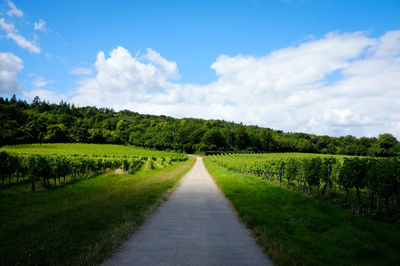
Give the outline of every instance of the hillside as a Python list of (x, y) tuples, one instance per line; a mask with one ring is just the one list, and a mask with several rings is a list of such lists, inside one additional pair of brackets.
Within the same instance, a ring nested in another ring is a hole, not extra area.
[(191, 118), (177, 119), (172, 117), (141, 114), (127, 110), (117, 112), (112, 109), (88, 106), (84, 107), (77, 107), (64, 102), (57, 104), (50, 104), (37, 98), (30, 104), (25, 101), (19, 100), (14, 97), (10, 99), (0, 97), (0, 146), (12, 144), (33, 143), (95, 143), (128, 144), (161, 150), (170, 150), (183, 151), (188, 153), (201, 152), (219, 152), (223, 151), (242, 152), (307, 152), (352, 155), (391, 156), (400, 154), (400, 144), (395, 137), (388, 133), (381, 135), (377, 138), (346, 136), (340, 137), (320, 136), (303, 133), (287, 133), (280, 130), (251, 126), (219, 120), (208, 120)]

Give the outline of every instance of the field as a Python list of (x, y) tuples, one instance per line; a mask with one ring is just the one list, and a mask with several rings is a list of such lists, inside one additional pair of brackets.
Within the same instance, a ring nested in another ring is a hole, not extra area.
[(370, 218), (357, 216), (342, 208), (327, 201), (317, 200), (309, 195), (296, 191), (284, 186), (278, 182), (270, 182), (257, 176), (229, 171), (216, 163), (212, 162), (213, 158), (204, 159), (206, 167), (228, 199), (229, 199), (244, 223), (252, 230), (261, 246), (269, 255), (277, 265), (400, 265), (400, 229), (398, 224), (390, 224), (374, 220)]
[(179, 156), (183, 154), (174, 152), (170, 152), (153, 150), (141, 148), (133, 146), (127, 146), (107, 144), (84, 144), (68, 143), (62, 144), (58, 143), (56, 144), (34, 144), (18, 145), (4, 146), (0, 148), (0, 151), (7, 151), (12, 153), (27, 154), (52, 154), (75, 155), (88, 155), (125, 157), (130, 156), (141, 156), (145, 157), (152, 156)]
[[(13, 156), (18, 153), (27, 156), (61, 157), (88, 158), (95, 155), (104, 161), (104, 157), (111, 157), (111, 161), (117, 161), (132, 157), (145, 157), (142, 166), (133, 174), (123, 170), (113, 171), (108, 170), (70, 181), (57, 183), (57, 186), (48, 186), (45, 181), (41, 182), (36, 179), (36, 192), (31, 191), (30, 183), (24, 182), (10, 184), (0, 189), (0, 265), (16, 265), (20, 264), (39, 265), (92, 265), (97, 264), (106, 258), (131, 233), (141, 225), (149, 214), (192, 166), (194, 162), (193, 157), (183, 161), (177, 160), (162, 164), (158, 158), (185, 158), (184, 154), (163, 152), (113, 145), (65, 144), (32, 145), (8, 146), (2, 149)], [(79, 152), (80, 156), (72, 156)], [(147, 162), (151, 162), (150, 170)]]
[[(0, 189), (0, 265), (28, 264), (33, 265), (94, 265), (102, 262), (134, 231), (144, 222), (147, 217), (181, 178), (193, 166), (195, 159), (181, 153), (150, 150), (129, 146), (85, 144), (33, 144), (29, 145), (5, 146), (0, 151), (0, 165), (3, 184)], [(399, 204), (399, 158), (375, 158), (292, 153), (272, 153), (268, 154), (232, 154), (208, 156), (203, 161), (218, 185), (237, 211), (242, 220), (253, 232), (259, 244), (277, 265), (400, 265), (400, 243)]]

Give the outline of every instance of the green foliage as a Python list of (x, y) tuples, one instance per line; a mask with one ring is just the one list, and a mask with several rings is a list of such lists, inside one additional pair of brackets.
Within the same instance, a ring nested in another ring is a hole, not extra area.
[(9, 169), (8, 164), (9, 163), (8, 158), (8, 154), (6, 152), (2, 151), (1, 153), (0, 151), (0, 173), (2, 181), (2, 184), (4, 184), (4, 181), (7, 170)]
[[(369, 192), (369, 201), (376, 200), (375, 210), (379, 212), (383, 211), (381, 201), (386, 202), (385, 211), (385, 215), (390, 215), (397, 219), (396, 217), (400, 216), (400, 209), (398, 205), (398, 200), (400, 196), (400, 158), (382, 158), (378, 159), (354, 157), (334, 156), (310, 154), (282, 153), (276, 154), (233, 154), (217, 155), (209, 156), (210, 160), (229, 170), (243, 174), (259, 176), (263, 179), (282, 182), (282, 176), (286, 180), (289, 186), (293, 186), (293, 180), (296, 180), (298, 189), (304, 190), (306, 183), (309, 192), (324, 196), (327, 192), (334, 191), (335, 187), (346, 192), (346, 201), (348, 201), (348, 197), (351, 190), (355, 190), (358, 201), (358, 206), (362, 205), (361, 191), (367, 188)], [(323, 187), (322, 191), (320, 191), (321, 184)]]
[(329, 190), (333, 182), (337, 181), (337, 171), (339, 168), (337, 159), (333, 157), (326, 157), (322, 159), (321, 180), (324, 184), (324, 189), (323, 187), (322, 195), (324, 195), (327, 190)]
[(150, 171), (154, 169), (155, 169), (154, 162), (152, 157), (148, 157), (145, 165), (145, 170)]
[(57, 142), (72, 143), (126, 144), (161, 150), (173, 150), (181, 152), (194, 153), (198, 152), (206, 154), (220, 152), (303, 152), (338, 154), (392, 156), (400, 153), (400, 143), (391, 134), (383, 134), (378, 139), (365, 137), (358, 139), (352, 136), (340, 137), (319, 136), (302, 133), (285, 133), (279, 130), (250, 126), (218, 120), (208, 120), (188, 118), (180, 119), (164, 116), (144, 115), (126, 110), (118, 112), (108, 108), (84, 107), (79, 107), (62, 102), (58, 104), (48, 104), (36, 96), (32, 104), (16, 99), (9, 101), (0, 97), (0, 146), (7, 145), (30, 143), (53, 143)]
[(305, 179), (308, 184), (310, 191), (312, 191), (312, 188), (315, 187), (319, 188), (320, 184), (321, 177), (323, 176), (322, 159), (318, 157), (317, 158), (307, 159), (308, 160), (303, 160), (304, 170), (304, 175)]
[(145, 222), (148, 216), (162, 200), (170, 189), (174, 187), (183, 175), (190, 170), (195, 160), (191, 158), (185, 162), (173, 164), (172, 166), (148, 172), (144, 171), (137, 172), (134, 176), (127, 174), (104, 173), (92, 178), (83, 180), (77, 183), (63, 185), (54, 189), (42, 189), (36, 193), (27, 193), (30, 184), (22, 184), (0, 188), (0, 265), (99, 265), (108, 257), (136, 230)]
[[(297, 192), (258, 178), (229, 171), (210, 161), (216, 157), (210, 156), (204, 160), (207, 169), (248, 228), (252, 229), (257, 241), (275, 265), (400, 265), (400, 232), (399, 227), (365, 217), (356, 216), (328, 201), (321, 201)], [(240, 164), (243, 157), (238, 156), (236, 162)], [(268, 155), (253, 155), (263, 157), (268, 157)], [(237, 157), (226, 155), (226, 158)]]
[(295, 158), (290, 158), (286, 161), (285, 166), (285, 173), (284, 171), (285, 178), (288, 182), (289, 183), (293, 182), (291, 181), (297, 178), (300, 172), (300, 163), (299, 161), (294, 159)]
[(367, 181), (365, 177), (367, 172), (368, 161), (367, 159), (351, 158), (345, 158), (344, 163), (340, 170), (339, 179), (339, 184), (343, 186), (347, 193), (346, 199), (348, 197), (348, 193), (350, 188), (355, 188), (357, 192), (357, 196), (360, 204), (361, 202), (360, 194), (360, 190), (364, 187)]
[(398, 155), (400, 151), (400, 147), (399, 143), (396, 138), (392, 135), (388, 133), (387, 133), (379, 135), (377, 143), (378, 148), (377, 153), (378, 156), (382, 156), (387, 157), (394, 156)]
[(218, 128), (211, 128), (204, 134), (201, 141), (209, 147), (209, 150), (216, 150), (218, 146), (222, 148), (225, 147), (225, 140), (223, 136)]
[(81, 144), (45, 144), (37, 145), (34, 144), (30, 145), (25, 145), (9, 146), (3, 147), (3, 151), (0, 151), (0, 170), (3, 186), (5, 183), (5, 177), (8, 177), (8, 184), (20, 182), (20, 176), (24, 182), (24, 177), (28, 177), (32, 183), (32, 190), (35, 190), (34, 181), (43, 180), (43, 187), (49, 187), (51, 177), (54, 181), (54, 186), (61, 183), (61, 178), (64, 183), (90, 177), (109, 170), (121, 169), (126, 172), (133, 173), (139, 169), (143, 163), (141, 158), (145, 155), (150, 155), (146, 164), (146, 169), (151, 170), (155, 169), (154, 160), (160, 161), (163, 168), (164, 156), (168, 154), (168, 165), (173, 161), (184, 161), (188, 159), (187, 155), (178, 153), (170, 152), (153, 151), (140, 148), (115, 145)]
[(47, 142), (61, 142), (66, 139), (67, 131), (65, 125), (61, 124), (54, 124), (47, 126), (47, 130), (46, 135), (45, 135), (43, 140)]

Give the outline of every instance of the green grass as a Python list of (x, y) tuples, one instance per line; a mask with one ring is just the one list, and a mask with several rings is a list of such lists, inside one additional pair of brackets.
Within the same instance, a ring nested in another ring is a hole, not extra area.
[[(140, 171), (134, 175), (125, 174), (121, 175), (112, 175), (104, 174), (72, 184), (67, 184), (60, 187), (30, 193), (28, 184), (21, 184), (2, 189), (0, 191), (0, 265), (96, 265), (112, 254), (113, 250), (121, 244), (126, 238), (130, 234), (142, 224), (148, 215), (177, 183), (184, 174), (193, 166), (195, 159), (190, 157), (189, 160), (150, 171)], [(92, 147), (100, 152), (101, 148)], [(105, 145), (110, 148), (115, 145)]]
[(359, 217), (351, 214), (339, 207), (329, 203), (311, 198), (297, 192), (288, 190), (254, 177), (242, 175), (228, 171), (206, 159), (204, 161), (207, 169), (214, 178), (216, 182), (237, 211), (242, 220), (254, 233), (259, 244), (263, 249), (277, 265), (400, 265), (400, 230), (398, 226), (376, 221), (366, 217)]
[(133, 146), (129, 146), (106, 144), (92, 144), (70, 143), (58, 143), (54, 144), (33, 144), (15, 145), (5, 146), (1, 147), (0, 151), (4, 150), (11, 153), (43, 154), (59, 154), (70, 155), (74, 154), (87, 155), (96, 155), (119, 156), (141, 156), (145, 157), (152, 156), (171, 156), (182, 155), (179, 153), (153, 150), (141, 148)]

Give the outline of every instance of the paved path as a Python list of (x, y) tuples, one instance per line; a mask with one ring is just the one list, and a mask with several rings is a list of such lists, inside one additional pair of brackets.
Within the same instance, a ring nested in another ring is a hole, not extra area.
[(195, 165), (185, 177), (180, 185), (150, 218), (119, 250), (112, 258), (107, 261), (102, 265), (211, 265), (272, 265), (255, 243), (249, 231), (239, 222), (237, 217), (231, 209), (228, 202), (218, 189), (205, 168), (201, 157), (197, 159)]

